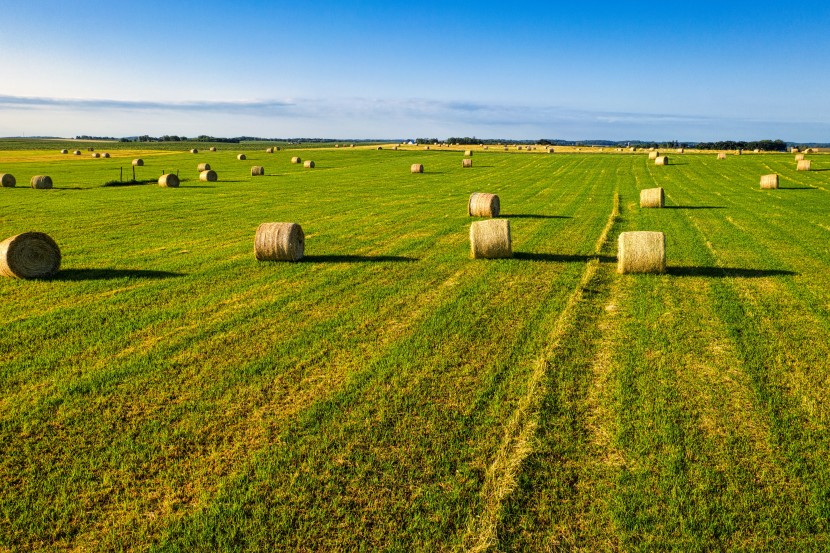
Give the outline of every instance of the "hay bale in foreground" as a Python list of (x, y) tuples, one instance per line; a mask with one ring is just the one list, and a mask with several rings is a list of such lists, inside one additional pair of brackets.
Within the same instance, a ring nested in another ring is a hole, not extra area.
[(669, 160), (668, 156), (663, 155), (665, 156), (659, 156), (655, 158), (655, 165), (661, 166), (665, 166), (669, 164)]
[(81, 155), (81, 152), (79, 150), (75, 150), (74, 152), (73, 150), (73, 155), (77, 155), (77, 156)]
[(315, 165), (314, 161), (310, 160), (306, 160), (304, 163), (304, 167), (307, 168), (314, 168), (315, 166)]
[(304, 256), (304, 234), (302, 228), (297, 223), (284, 223), (274, 222), (260, 224), (256, 230), (255, 243), (255, 256), (258, 261), (298, 261)]
[(132, 160), (132, 165), (135, 166), (143, 166), (144, 164), (144, 163), (143, 159), (139, 158)]
[(470, 159), (462, 159), (462, 168), (470, 168), (474, 165), (472, 165), (472, 160)]
[(424, 172), (424, 168), (423, 164), (412, 164), (411, 167), (411, 173), (422, 173)]
[(724, 153), (718, 153), (717, 156), (717, 160), (726, 159), (726, 154)]
[(15, 278), (47, 278), (54, 275), (60, 267), (61, 257), (60, 249), (53, 239), (44, 233), (38, 232), (26, 232), (8, 238), (0, 243), (0, 275)]
[(177, 175), (171, 173), (169, 174), (165, 174), (160, 177), (158, 181), (159, 186), (164, 187), (179, 187), (179, 179)]
[(800, 161), (805, 159), (805, 154), (801, 153), (795, 155), (795, 159), (796, 161)]
[(212, 170), (208, 169), (200, 172), (199, 180), (203, 182), (216, 182), (218, 179), (217, 173)]
[(471, 157), (473, 154), (472, 150), (465, 150), (464, 152), (464, 156)]
[(247, 159), (245, 154), (238, 154), (237, 157), (238, 160), (245, 160)]
[(657, 151), (651, 151), (649, 154), (649, 159), (655, 159), (659, 156), (659, 152)]
[(264, 176), (265, 174), (264, 167), (262, 166), (252, 166), (251, 169), (251, 175), (254, 176)]
[(197, 169), (200, 173), (206, 171), (211, 170), (211, 167), (209, 163), (201, 163), (197, 165)]
[(624, 232), (619, 235), (618, 246), (618, 273), (624, 274), (633, 273), (665, 273), (666, 266), (665, 247), (666, 241), (664, 232), (648, 231), (634, 231), (632, 232)]
[(37, 189), (50, 189), (54, 186), (52, 180), (49, 176), (37, 175), (31, 178), (30, 184), (32, 188)]
[(468, 202), (468, 215), (476, 217), (498, 217), (500, 210), (500, 198), (495, 194), (477, 192), (470, 195)]
[(643, 189), (640, 193), (640, 208), (660, 208), (664, 207), (664, 200), (665, 196), (663, 187), (656, 187), (658, 188)]
[(68, 150), (66, 149), (62, 149), (60, 153), (63, 154), (68, 154)]
[(470, 229), (470, 251), (472, 259), (486, 259), (509, 258), (513, 256), (509, 220), (505, 219), (493, 219), (489, 220), (472, 222)]
[(291, 158), (291, 163), (294, 164), (300, 164), (302, 161), (300, 157), (296, 156), (295, 156)]
[(760, 179), (760, 189), (779, 189), (779, 174), (769, 174), (767, 175), (762, 175)]
[(16, 179), (12, 174), (4, 173), (0, 175), (0, 184), (4, 187), (16, 187)]
[(801, 160), (797, 162), (797, 166), (796, 170), (799, 171), (810, 171), (811, 169), (811, 161), (809, 160)]

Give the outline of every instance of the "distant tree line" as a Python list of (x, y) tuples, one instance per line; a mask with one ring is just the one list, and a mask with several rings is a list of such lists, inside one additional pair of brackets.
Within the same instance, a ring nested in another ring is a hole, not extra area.
[(701, 142), (697, 143), (693, 146), (698, 149), (719, 150), (735, 150), (739, 149), (748, 150), (773, 151), (782, 152), (787, 151), (787, 144), (781, 140), (761, 140), (759, 141), (733, 141)]
[(114, 137), (97, 136), (81, 135), (77, 135), (74, 139), (81, 140), (109, 140), (114, 141), (119, 140)]

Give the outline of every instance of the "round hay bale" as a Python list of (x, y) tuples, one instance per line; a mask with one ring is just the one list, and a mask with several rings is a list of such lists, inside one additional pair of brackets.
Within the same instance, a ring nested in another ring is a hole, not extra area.
[(640, 208), (660, 208), (664, 207), (664, 190), (661, 186), (656, 188), (644, 189), (640, 191)]
[(411, 173), (422, 173), (424, 172), (424, 168), (423, 164), (417, 164), (417, 163), (411, 165)]
[(464, 156), (469, 157), (471, 157), (473, 154), (472, 150), (465, 150), (464, 152)]
[(351, 145), (348, 147), (353, 148), (356, 146), (354, 144), (349, 144)]
[(760, 149), (755, 149), (754, 148), (753, 153), (760, 153)]
[(135, 166), (144, 166), (144, 162), (143, 159), (139, 158), (132, 160), (132, 165)]
[(281, 148), (277, 146), (278, 147), (274, 147), (275, 152), (277, 152), (281, 150)]
[(215, 147), (210, 147), (209, 150), (211, 152), (216, 152), (217, 150), (217, 148)]
[(379, 146), (375, 149), (380, 150), (384, 149), (380, 146)]
[(800, 161), (805, 159), (805, 154), (800, 153), (795, 155), (795, 159), (796, 161)]
[(470, 252), (473, 259), (485, 259), (508, 258), (512, 257), (512, 247), (510, 231), (509, 220), (505, 219), (489, 219), (491, 220), (477, 221), (472, 223), (470, 229), (470, 244), (471, 248)]
[(16, 187), (16, 179), (12, 174), (4, 173), (0, 175), (0, 184), (2, 184), (2, 187)]
[(31, 178), (30, 184), (32, 188), (37, 189), (52, 189), (53, 185), (52, 179), (48, 176), (36, 175)]
[(462, 159), (462, 168), (471, 168), (472, 166), (472, 160), (470, 159)]
[(555, 153), (555, 151), (553, 147), (549, 147), (547, 151), (549, 153)]
[(169, 174), (165, 174), (160, 177), (158, 181), (159, 186), (164, 187), (179, 187), (179, 177), (175, 174), (171, 173)]
[(735, 155), (739, 155), (738, 156), (742, 155), (742, 149), (738, 149), (737, 151), (736, 149)]
[(760, 179), (760, 189), (779, 189), (779, 174), (769, 174), (767, 175), (762, 175)]
[(197, 165), (197, 171), (202, 172), (206, 171), (211, 170), (211, 167), (209, 163), (201, 163)]
[(61, 152), (61, 154), (68, 154), (68, 150), (66, 149), (62, 149)]
[(500, 210), (500, 201), (498, 196), (494, 194), (477, 192), (470, 195), (468, 203), (468, 215), (476, 217), (498, 217)]
[(340, 145), (339, 144), (335, 144), (334, 147), (336, 148), (340, 148)]
[(791, 153), (799, 153), (799, 149), (796, 147), (791, 147)]
[(504, 151), (508, 151), (509, 147), (508, 149), (508, 146), (504, 146), (503, 149)]
[(665, 166), (669, 164), (669, 160), (668, 156), (663, 155), (665, 156), (659, 156), (655, 158), (655, 165), (661, 166)]
[(649, 154), (649, 159), (655, 159), (659, 156), (659, 152), (657, 151), (652, 150)]
[(245, 160), (247, 159), (245, 154), (238, 154), (237, 157), (238, 160)]
[(797, 171), (810, 171), (811, 169), (811, 160), (801, 160), (797, 162)]
[(88, 146), (87, 151), (92, 152), (94, 151), (94, 147), (89, 147)]
[(271, 147), (267, 148), (266, 148), (265, 152), (270, 154), (274, 153), (274, 149)]
[(429, 146), (425, 146), (424, 149), (425, 150), (429, 150), (430, 148)]
[(26, 232), (8, 238), (0, 243), (0, 275), (15, 278), (47, 278), (52, 276), (59, 270), (61, 259), (60, 249), (53, 239), (43, 232)]
[(517, 151), (520, 150), (522, 150), (522, 146), (518, 146), (516, 147)]
[(216, 172), (212, 170), (208, 169), (200, 172), (199, 180), (203, 182), (216, 182), (218, 178)]
[(679, 154), (683, 154), (685, 152), (684, 148), (679, 148), (675, 151)]
[(102, 157), (105, 158), (110, 158), (110, 154), (105, 152), (105, 153), (102, 154)]
[(306, 160), (304, 163), (304, 167), (307, 168), (314, 168), (315, 166), (315, 165), (314, 161), (310, 160)]
[(398, 146), (396, 146), (398, 145), (394, 146), (393, 145), (392, 150), (396, 151), (398, 150)]
[(726, 154), (724, 153), (718, 153), (717, 156), (717, 160), (726, 159)]
[(483, 145), (485, 146), (482, 146), (483, 151), (484, 150), (488, 150), (488, 146), (487, 145)]
[(93, 154), (92, 152), (92, 157), (95, 158), (100, 158), (102, 154), (95, 152)]
[(197, 154), (198, 152), (198, 150), (196, 149), (191, 149), (190, 152), (192, 154)]
[(291, 163), (294, 164), (300, 164), (302, 161), (300, 157), (296, 156), (295, 156), (291, 158)]
[(77, 156), (81, 155), (81, 152), (79, 150), (75, 150), (74, 152), (73, 150), (73, 155), (77, 155)]
[(665, 247), (666, 241), (664, 232), (650, 231), (634, 231), (632, 232), (623, 232), (619, 235), (618, 246), (618, 273), (624, 274), (631, 273), (665, 273), (666, 265)]
[(257, 227), (255, 239), (255, 256), (258, 261), (298, 261), (304, 256), (304, 234), (302, 228), (297, 223), (275, 223), (262, 223)]
[(263, 166), (252, 166), (251, 169), (251, 175), (254, 176), (263, 176), (265, 175), (265, 171)]

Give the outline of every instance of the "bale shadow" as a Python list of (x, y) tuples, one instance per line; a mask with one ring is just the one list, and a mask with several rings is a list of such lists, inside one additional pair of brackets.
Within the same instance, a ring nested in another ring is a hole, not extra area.
[(570, 216), (553, 215), (533, 214), (500, 214), (499, 217), (520, 219), (524, 218), (529, 219), (560, 219), (573, 218)]
[(578, 262), (583, 263), (597, 258), (601, 262), (617, 262), (616, 256), (598, 255), (558, 254), (519, 252), (514, 252), (513, 257), (516, 259), (532, 261), (563, 262)]
[(321, 263), (356, 263), (379, 262), (410, 262), (417, 261), (418, 258), (403, 256), (393, 256), (385, 255), (375, 256), (353, 255), (322, 254), (324, 255), (306, 255), (300, 260), (304, 262)]
[(707, 209), (726, 209), (726, 206), (694, 206), (678, 205), (676, 206), (664, 206), (663, 209), (686, 209), (690, 210)]
[(815, 187), (811, 187), (807, 186), (809, 187), (780, 187), (777, 189), (782, 190), (817, 190), (819, 189)]
[(79, 281), (106, 280), (125, 278), (136, 278), (159, 279), (187, 276), (186, 274), (166, 271), (131, 269), (122, 269), (88, 268), (86, 269), (71, 269), (61, 270), (49, 280), (74, 282)]
[[(58, 190), (84, 190), (84, 188), (82, 187), (59, 187), (53, 186), (53, 188), (51, 189)], [(20, 188), (24, 188), (26, 187), (22, 187)]]
[(795, 276), (799, 274), (793, 271), (786, 270), (766, 269), (755, 269), (720, 267), (693, 266), (675, 266), (666, 268), (669, 275), (682, 277), (693, 276), (701, 276), (711, 278), (721, 278), (725, 277), (738, 278), (758, 278), (776, 276)]
[(819, 169), (811, 169), (811, 172), (819, 172), (830, 171), (830, 168), (823, 168)]

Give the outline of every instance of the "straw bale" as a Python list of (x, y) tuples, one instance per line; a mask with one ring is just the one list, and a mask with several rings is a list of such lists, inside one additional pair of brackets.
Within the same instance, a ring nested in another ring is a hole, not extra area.
[(209, 150), (210, 152), (214, 152), (218, 150), (217, 149), (216, 147), (210, 147)]
[(211, 167), (209, 163), (199, 163), (197, 167), (197, 171), (201, 172), (211, 170)]
[(464, 158), (466, 159), (462, 159), (462, 168), (469, 168), (473, 166), (472, 161), (472, 159)]
[(291, 163), (294, 164), (298, 164), (302, 163), (301, 157), (295, 156), (291, 158)]
[(81, 155), (81, 152), (79, 150), (75, 150), (74, 152), (73, 150), (73, 155), (79, 155), (77, 156)]
[(93, 154), (92, 152), (92, 157), (95, 158), (100, 158), (102, 154), (95, 152)]
[(66, 149), (62, 149), (61, 152), (61, 154), (68, 154), (68, 150)]
[(811, 160), (801, 160), (797, 162), (797, 171), (810, 171), (811, 169)]
[(218, 179), (217, 173), (213, 170), (208, 169), (200, 172), (199, 180), (203, 182), (216, 182)]
[(251, 169), (251, 175), (254, 176), (264, 176), (265, 174), (264, 167), (262, 166), (252, 166)]
[(8, 238), (0, 243), (0, 275), (15, 278), (47, 278), (52, 276), (58, 271), (61, 261), (61, 255), (59, 247), (52, 238), (42, 232), (26, 232)]
[(52, 189), (53, 185), (52, 179), (48, 176), (36, 175), (31, 178), (30, 184), (32, 188), (37, 189)]
[(4, 187), (16, 187), (16, 181), (15, 177), (11, 174), (7, 173), (2, 173), (4, 174), (0, 174), (0, 184)]
[(102, 153), (102, 157), (105, 158), (110, 158), (110, 154), (106, 152), (104, 153)]
[(297, 223), (285, 223), (275, 222), (260, 224), (256, 231), (255, 242), (255, 256), (258, 261), (298, 261), (304, 256), (304, 234), (302, 228)]
[(762, 175), (760, 179), (760, 189), (779, 189), (779, 174), (769, 174), (767, 175)]
[(473, 154), (472, 150), (465, 150), (464, 152), (464, 156), (469, 157), (471, 157)]
[(303, 165), (304, 165), (305, 168), (314, 168), (315, 166), (315, 162), (311, 160), (306, 160)]
[(664, 207), (665, 196), (663, 187), (644, 189), (640, 191), (640, 208), (660, 208)]
[(800, 161), (805, 159), (805, 154), (801, 153), (795, 155), (795, 159), (796, 161)]
[(655, 159), (659, 156), (659, 152), (657, 151), (652, 150), (649, 154), (649, 159)]
[(191, 149), (190, 152), (192, 154), (197, 154), (198, 152), (198, 150), (196, 149)]
[(646, 231), (634, 231), (632, 232), (624, 232), (619, 235), (618, 246), (618, 272), (622, 274), (631, 273), (661, 273), (666, 271), (666, 257), (665, 253), (666, 241), (664, 232)]
[(726, 154), (724, 153), (718, 153), (717, 156), (717, 160), (726, 159)]
[(424, 168), (423, 164), (417, 164), (417, 163), (411, 165), (411, 173), (422, 173), (424, 172)]
[(470, 228), (470, 236), (471, 258), (476, 259), (486, 259), (509, 258), (513, 256), (509, 220), (505, 219), (492, 219), (473, 222)]
[(476, 217), (498, 217), (500, 210), (500, 198), (495, 194), (477, 192), (470, 195), (468, 202), (468, 215)]
[(655, 165), (662, 166), (668, 165), (669, 164), (669, 160), (668, 156), (663, 155), (665, 156), (659, 156), (655, 158)]
[(169, 174), (165, 174), (160, 177), (158, 181), (159, 186), (164, 187), (179, 187), (179, 177), (175, 174), (171, 173)]
[(132, 160), (132, 165), (135, 166), (142, 166), (145, 164), (144, 163), (143, 159), (139, 158), (135, 158), (137, 159)]
[(238, 154), (237, 157), (238, 160), (246, 160), (247, 158), (245, 154)]

